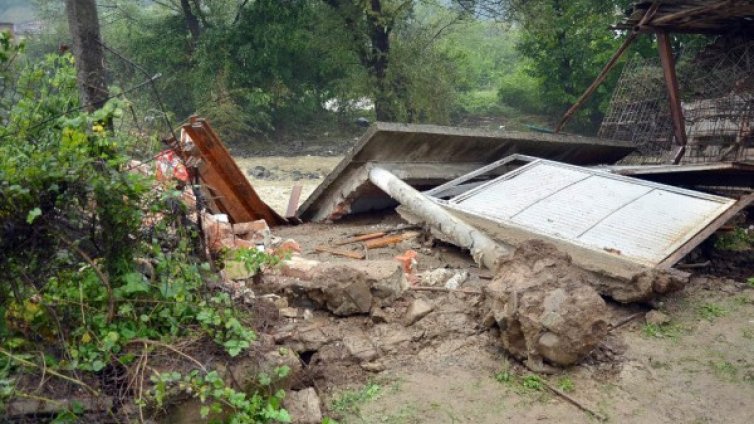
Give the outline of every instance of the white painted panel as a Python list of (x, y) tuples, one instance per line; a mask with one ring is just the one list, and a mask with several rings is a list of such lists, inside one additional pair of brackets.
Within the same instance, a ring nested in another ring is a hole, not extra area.
[(512, 218), (513, 222), (523, 226), (534, 227), (545, 233), (563, 238), (576, 238), (587, 231), (596, 224), (621, 208), (651, 191), (651, 188), (626, 182), (613, 180), (597, 176), (591, 176), (583, 180), (539, 201)]
[(659, 262), (677, 249), (689, 238), (698, 232), (703, 225), (727, 209), (725, 204), (661, 190), (654, 190), (647, 195), (616, 212), (577, 239), (589, 245), (604, 249), (614, 249), (624, 256), (643, 262)]
[(462, 204), (465, 209), (473, 210), (500, 219), (508, 219), (535, 203), (578, 181), (588, 178), (590, 175), (574, 170), (561, 168), (547, 164), (537, 164), (537, 166), (529, 166), (521, 173), (514, 171), (451, 200), (451, 202)]
[(604, 173), (590, 169), (541, 160), (511, 172), (451, 200), (454, 207), (469, 213), (525, 229), (534, 233), (553, 237), (595, 250), (606, 252), (643, 265), (654, 266), (674, 252), (733, 204), (734, 200), (631, 178)]

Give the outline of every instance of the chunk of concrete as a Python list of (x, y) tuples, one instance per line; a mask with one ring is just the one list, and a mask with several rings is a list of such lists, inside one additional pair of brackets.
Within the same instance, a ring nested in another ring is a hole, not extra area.
[(283, 402), (283, 406), (289, 413), (293, 423), (302, 424), (318, 424), (322, 422), (323, 418), (321, 410), (321, 401), (314, 388), (311, 387), (303, 390), (288, 392)]
[(285, 275), (294, 277), (298, 280), (285, 287), (296, 294), (305, 296), (313, 303), (328, 310), (337, 316), (344, 316), (369, 313), (373, 306), (381, 306), (391, 303), (408, 288), (406, 277), (397, 262), (386, 260), (331, 262), (324, 263), (295, 257), (286, 261), (281, 272)]
[(371, 341), (365, 334), (349, 334), (345, 336), (342, 341), (344, 345), (352, 356), (361, 362), (368, 362), (372, 361), (378, 357), (379, 353)]
[(405, 314), (404, 319), (404, 325), (409, 326), (415, 323), (427, 315), (433, 310), (434, 306), (428, 302), (422, 299), (415, 299), (412, 303), (408, 308)]
[(553, 245), (537, 240), (526, 242), (518, 247), (513, 257), (503, 264), (502, 270), (486, 289), (488, 308), (500, 330), (503, 347), (516, 357), (526, 361), (527, 366), (534, 370), (545, 371), (544, 361), (560, 366), (567, 366), (579, 362), (601, 342), (607, 334), (608, 329), (606, 304), (596, 291), (585, 282), (584, 271), (572, 265), (568, 255), (557, 250)]

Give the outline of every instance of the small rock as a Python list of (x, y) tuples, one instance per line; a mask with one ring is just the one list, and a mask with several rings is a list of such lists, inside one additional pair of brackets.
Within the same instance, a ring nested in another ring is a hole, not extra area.
[(302, 424), (318, 424), (322, 422), (323, 418), (320, 406), (321, 402), (314, 388), (309, 388), (298, 391), (292, 391), (287, 394), (283, 402), (283, 406), (289, 413), (293, 423)]
[(361, 362), (369, 362), (375, 359), (379, 356), (379, 353), (374, 346), (371, 341), (366, 335), (360, 334), (349, 334), (344, 337), (342, 341), (344, 346), (346, 347), (350, 354), (356, 358)]
[(433, 305), (422, 299), (416, 299), (408, 308), (404, 317), (404, 322), (407, 327), (415, 323), (428, 314), (434, 309)]
[(300, 316), (298, 308), (286, 307), (284, 308), (279, 309), (280, 316), (287, 318), (297, 318)]
[(255, 167), (247, 169), (247, 174), (255, 178), (262, 179), (268, 178), (272, 175), (271, 174), (269, 170), (262, 166), (255, 166)]
[(458, 289), (469, 277), (469, 273), (466, 271), (460, 271), (447, 280), (445, 284), (445, 288), (449, 289), (454, 290)]
[(455, 275), (454, 271), (449, 269), (443, 268), (439, 268), (434, 270), (424, 272), (419, 275), (419, 279), (422, 285), (429, 286), (437, 286), (444, 285), (446, 281), (447, 281)]
[(361, 368), (369, 372), (380, 372), (385, 370), (386, 368), (384, 364), (382, 362), (378, 361), (374, 361), (372, 362), (366, 362), (361, 364)]
[(301, 171), (295, 170), (291, 172), (291, 179), (294, 181), (298, 181), (302, 179), (303, 177), (303, 175)]
[(659, 325), (667, 324), (672, 320), (667, 315), (663, 313), (656, 310), (652, 310), (645, 315), (645, 319), (648, 324)]

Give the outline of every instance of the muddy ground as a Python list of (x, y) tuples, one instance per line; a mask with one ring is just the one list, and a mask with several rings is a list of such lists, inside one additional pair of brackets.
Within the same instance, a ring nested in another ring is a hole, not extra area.
[[(494, 330), (483, 328), (475, 314), (479, 301), (474, 294), (408, 292), (378, 314), (338, 318), (319, 310), (311, 318), (290, 320), (294, 325), (322, 329), (336, 334), (325, 345), (299, 351), (307, 366), (298, 388), (314, 385), (323, 401), (325, 414), (343, 423), (457, 423), (541, 422), (580, 423), (598, 420), (545, 388), (544, 380), (612, 423), (750, 423), (754, 421), (754, 290), (747, 282), (704, 274), (710, 270), (700, 269), (684, 291), (656, 300), (653, 305), (610, 305), (610, 322), (618, 323), (629, 317), (637, 318), (611, 332), (608, 338), (581, 364), (554, 376), (535, 376), (502, 351)], [(293, 181), (305, 184), (304, 198), (340, 159), (335, 157), (239, 158), (243, 171), (258, 165), (270, 170), (271, 176), (249, 177), (263, 198), (283, 213)], [(313, 247), (358, 234), (391, 229), (404, 224), (396, 215), (359, 217), (335, 226), (312, 224), (273, 230), (276, 236), (298, 240), (304, 257), (322, 261), (347, 260), (316, 252)], [(462, 251), (421, 238), (388, 248), (369, 251), (369, 259), (390, 259), (410, 248), (418, 252), (417, 265), (419, 272), (440, 267), (469, 271), (471, 277), (462, 287), (474, 289), (490, 281)], [(376, 358), (354, 359), (340, 342), (355, 334), (369, 338), (377, 350)], [(409, 327), (401, 320), (407, 307), (417, 297), (432, 303), (435, 310)], [(667, 315), (670, 321), (660, 325), (646, 324), (643, 313), (656, 309)], [(278, 322), (278, 330), (292, 323)]]

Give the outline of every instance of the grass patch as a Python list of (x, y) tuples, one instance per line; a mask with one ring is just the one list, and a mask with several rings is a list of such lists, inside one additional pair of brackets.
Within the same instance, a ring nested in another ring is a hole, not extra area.
[(557, 388), (564, 392), (569, 393), (574, 391), (575, 389), (575, 385), (574, 383), (569, 377), (565, 376), (566, 377), (561, 377), (557, 382)]
[(715, 374), (719, 377), (729, 381), (735, 381), (738, 371), (736, 367), (731, 363), (727, 361), (710, 361), (710, 364)]
[(528, 390), (535, 391), (542, 391), (544, 388), (544, 382), (542, 378), (536, 375), (526, 375), (521, 381), (521, 386)]
[(367, 402), (375, 399), (381, 395), (382, 387), (375, 383), (369, 383), (357, 390), (348, 390), (341, 392), (339, 396), (332, 401), (330, 409), (339, 414), (344, 414), (348, 413), (358, 415), (362, 406)]
[(707, 303), (699, 307), (698, 312), (701, 317), (706, 320), (712, 321), (716, 318), (722, 317), (726, 315), (728, 311), (719, 305), (711, 303)]
[(660, 338), (675, 339), (682, 334), (683, 330), (679, 325), (670, 323), (666, 324), (654, 324), (646, 323), (642, 329), (642, 332), (645, 336), (653, 338)]

